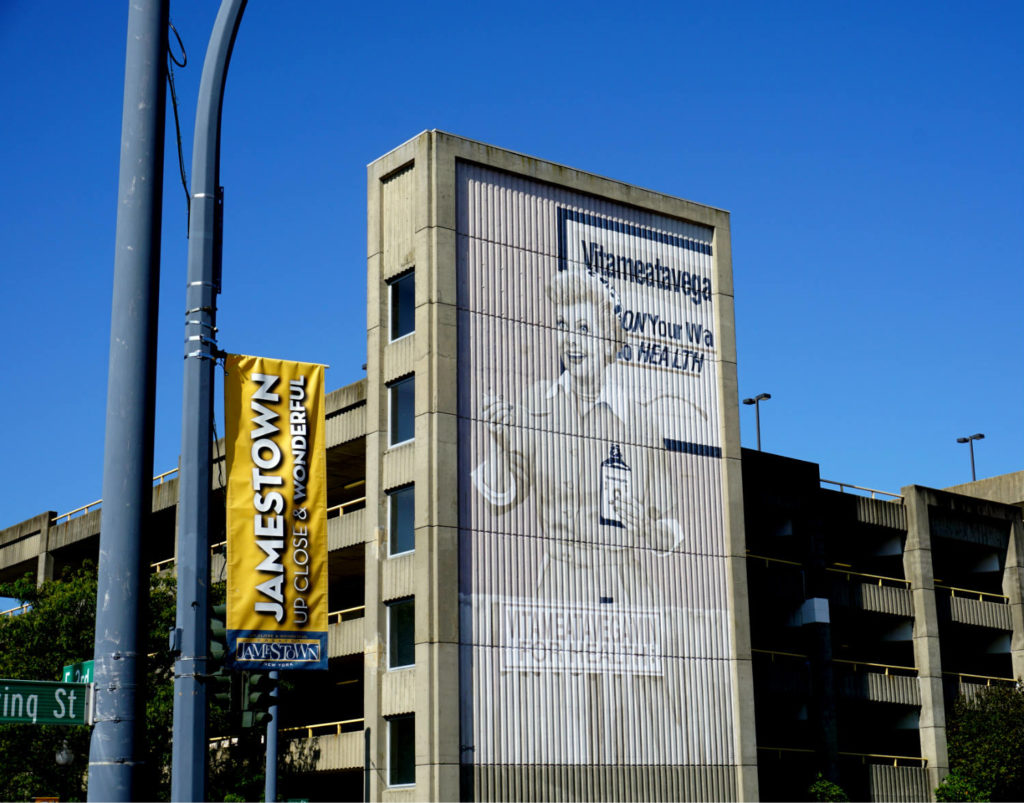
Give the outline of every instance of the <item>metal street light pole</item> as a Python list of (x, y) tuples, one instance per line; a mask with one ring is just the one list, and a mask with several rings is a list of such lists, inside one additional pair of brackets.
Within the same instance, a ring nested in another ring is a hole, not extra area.
[(246, 0), (223, 0), (213, 27), (201, 76), (194, 136), (185, 333), (182, 450), (179, 480), (179, 514), (177, 624), (174, 641), (180, 651), (175, 663), (171, 793), (172, 801), (204, 800), (208, 748), (206, 733), (206, 696), (209, 563), (209, 503), (211, 475), (214, 367), (217, 356), (216, 331), (216, 301), (221, 282), (222, 210), (223, 194), (219, 182), (221, 111), (228, 65)]
[(108, 378), (102, 486), (103, 505), (100, 538), (94, 650), (96, 692), (95, 719), (89, 750), (88, 800), (93, 801), (126, 801), (134, 799), (139, 737), (137, 721), (141, 708), (138, 642), (140, 600), (146, 593), (141, 564), (141, 538), (151, 512), (155, 400), (157, 313), (158, 309), (166, 84), (166, 49), (169, 0), (141, 0), (130, 3), (128, 16)]
[(771, 399), (771, 394), (767, 393), (759, 393), (756, 397), (743, 399), (743, 404), (755, 406), (757, 441), (757, 449), (761, 452), (761, 433), (760, 428), (759, 405), (761, 401)]
[(975, 463), (973, 443), (976, 440), (984, 439), (985, 435), (982, 433), (976, 433), (972, 435), (964, 437), (959, 437), (955, 440), (959, 443), (969, 443), (971, 465), (972, 481), (976, 481)]

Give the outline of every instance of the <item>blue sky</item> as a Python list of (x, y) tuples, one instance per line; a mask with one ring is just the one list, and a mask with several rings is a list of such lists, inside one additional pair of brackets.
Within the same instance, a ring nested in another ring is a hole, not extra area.
[[(428, 4), (252, 3), (244, 16), (228, 80), (223, 129), (222, 180), (225, 186), (224, 294), (220, 297), (220, 345), (230, 351), (327, 363), (330, 390), (361, 378), (365, 354), (365, 164), (424, 129), (437, 128), (731, 211), (741, 396), (771, 392), (761, 411), (764, 449), (820, 463), (823, 477), (891, 491), (910, 483), (942, 487), (970, 479), (968, 453), (955, 437), (984, 431), (976, 452), (979, 477), (1022, 469), (1024, 376), (1024, 147), (1024, 8), (1018, 3), (592, 3)], [(7, 345), (0, 411), (7, 425), (0, 528), (51, 509), (61, 513), (100, 497), (127, 3), (34, 2), (0, 1), (0, 46), (8, 71), (0, 87), (2, 166), (0, 323)], [(180, 437), (185, 259), (185, 204), (168, 110), (155, 473), (176, 466)], [(173, 0), (170, 14), (185, 43), (190, 64), (176, 73), (189, 172), (196, 90), (217, 3)], [(755, 445), (753, 410), (742, 408), (743, 443)]]

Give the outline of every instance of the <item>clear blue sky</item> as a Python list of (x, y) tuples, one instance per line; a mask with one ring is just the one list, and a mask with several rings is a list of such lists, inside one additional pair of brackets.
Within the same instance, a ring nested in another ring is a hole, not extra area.
[[(988, 437), (976, 446), (980, 477), (1024, 469), (1024, 324), (1021, 313), (1024, 286), (1024, 6), (1017, 2), (783, 3), (273, 3), (251, 0), (242, 25), (228, 79), (223, 131), (222, 180), (226, 188), (224, 290), (220, 300), (220, 343), (225, 350), (327, 363), (330, 390), (359, 379), (365, 356), (365, 164), (423, 129), (437, 128), (731, 211), (741, 396), (772, 392), (761, 411), (764, 449), (820, 463), (823, 477), (894, 491), (911, 482), (940, 488), (969, 479), (968, 453), (954, 438), (981, 431)], [(0, 527), (50, 509), (63, 512), (100, 497), (127, 3), (1, 1), (0, 46), (7, 70), (0, 86), (0, 240), (3, 244), (0, 320), (6, 345), (0, 411), (7, 424)], [(176, 466), (180, 443), (186, 212), (168, 110), (155, 473)], [(197, 85), (217, 3), (174, 0), (170, 13), (188, 48), (189, 65), (177, 74), (188, 170)], [(743, 443), (755, 442), (753, 408), (742, 408)]]

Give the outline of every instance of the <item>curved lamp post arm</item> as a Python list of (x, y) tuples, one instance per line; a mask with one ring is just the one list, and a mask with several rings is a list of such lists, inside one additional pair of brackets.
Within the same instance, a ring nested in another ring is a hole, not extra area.
[(177, 638), (180, 650), (175, 664), (171, 799), (177, 801), (206, 800), (205, 785), (208, 750), (206, 732), (206, 691), (203, 678), (207, 673), (207, 637), (209, 569), (209, 536), (208, 529), (213, 409), (214, 367), (218, 352), (216, 341), (216, 296), (220, 293), (222, 236), (222, 192), (219, 183), (221, 117), (227, 69), (247, 0), (222, 0), (211, 35), (201, 77), (194, 134), (186, 312), (181, 465), (179, 477), (179, 530), (178, 555)]

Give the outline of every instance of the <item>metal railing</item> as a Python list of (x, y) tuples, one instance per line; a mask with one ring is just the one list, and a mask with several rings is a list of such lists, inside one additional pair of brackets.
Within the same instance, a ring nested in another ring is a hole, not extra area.
[[(927, 767), (928, 759), (924, 757), (905, 756), (884, 754), (874, 754), (841, 751), (837, 752), (840, 757), (860, 759), (862, 764), (875, 764), (890, 765), (894, 767), (904, 766)], [(811, 754), (817, 752), (810, 748), (803, 748), (758, 746), (756, 750), (777, 754), (780, 759), (784, 753)]]
[[(819, 482), (823, 485), (829, 485), (838, 486), (840, 493), (845, 493), (846, 489), (850, 489), (870, 494), (870, 498), (877, 499), (876, 495), (886, 497), (880, 501), (889, 501), (902, 500), (902, 496), (898, 494), (842, 482), (835, 481), (822, 478)], [(855, 494), (859, 496), (865, 494)]]
[(791, 658), (805, 660), (809, 657), (805, 654), (794, 653), (782, 651), (764, 650), (765, 649), (752, 648), (751, 651), (754, 654), (766, 655), (771, 657), (773, 664), (776, 657)]
[(336, 624), (345, 621), (353, 620), (365, 617), (365, 605), (361, 605), (328, 613), (328, 624)]
[(764, 561), (766, 565), (773, 563), (791, 566), (802, 567), (802, 563), (795, 561), (754, 554), (747, 551), (746, 556), (749, 559)]
[[(990, 686), (994, 684), (1001, 685), (1017, 685), (1018, 681), (1012, 678), (980, 675), (968, 673), (956, 672), (947, 672), (941, 673), (945, 676), (956, 677), (960, 685), (964, 683), (966, 679), (971, 679), (966, 682), (973, 683), (976, 681), (984, 681), (984, 686)], [(981, 685), (979, 682), (974, 685)]]
[(0, 616), (14, 616), (25, 612), (31, 609), (31, 605), (28, 603), (24, 603), (20, 605), (0, 612)]
[(862, 668), (869, 672), (880, 674), (887, 676), (908, 676), (912, 677), (917, 676), (919, 671), (917, 667), (911, 667), (895, 665), (889, 665), (878, 663), (837, 658), (833, 658), (833, 663), (852, 665), (854, 673), (858, 671)]
[[(176, 557), (171, 557), (160, 561), (152, 562), (150, 566), (152, 572), (159, 572), (170, 566), (173, 566), (176, 562)], [(223, 549), (226, 551), (227, 541), (222, 541), (211, 545), (210, 550), (211, 554), (217, 553)]]
[(80, 507), (66, 513), (60, 514), (54, 517), (52, 524), (60, 524), (63, 518), (65, 522), (71, 520), (71, 518), (88, 513), (91, 509), (98, 508), (102, 504), (102, 499), (99, 499)]
[(178, 467), (176, 467), (157, 475), (153, 479), (154, 484), (163, 484), (164, 480), (169, 478), (172, 476), (177, 474), (179, 470)]
[(812, 754), (816, 753), (815, 749), (805, 748), (779, 747), (758, 746), (756, 750), (765, 752), (774, 753), (781, 759), (783, 753)]
[[(56, 515), (51, 522), (53, 524), (61, 524), (61, 520), (68, 521), (77, 516), (86, 514), (91, 510), (100, 507), (102, 503), (102, 499), (98, 499), (68, 512)], [(176, 467), (153, 477), (153, 484), (158, 485), (163, 484), (165, 480), (177, 474), (179, 469)]]
[(854, 579), (867, 578), (880, 587), (888, 585), (895, 587), (910, 588), (910, 581), (904, 578), (896, 578), (855, 571), (851, 569), (847, 569), (831, 567), (826, 567), (826, 571), (844, 575), (849, 582)]
[[(291, 738), (309, 738), (320, 735), (341, 735), (345, 732), (356, 732), (361, 730), (364, 722), (364, 718), (355, 718), (346, 720), (289, 727), (279, 729), (281, 734), (291, 733), (297, 734)], [(315, 729), (321, 732), (314, 733)]]
[(1009, 596), (1001, 594), (957, 587), (950, 586), (935, 582), (934, 587), (938, 589), (950, 590), (950, 598), (959, 596), (963, 598), (975, 598), (979, 601), (990, 601), (999, 604), (1009, 604)]
[(350, 511), (347, 509), (362, 503), (365, 507), (366, 500), (366, 496), (353, 499), (328, 508), (326, 512), (328, 519), (343, 515)]
[(924, 757), (902, 756), (896, 755), (849, 752), (839, 751), (838, 754), (840, 757), (855, 758), (859, 758), (862, 764), (874, 764), (889, 765), (895, 767), (903, 766), (908, 767), (917, 767), (926, 768), (928, 763), (928, 759)]

